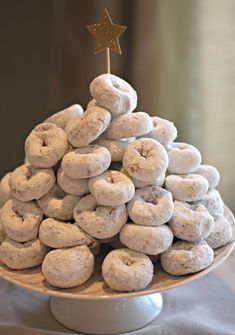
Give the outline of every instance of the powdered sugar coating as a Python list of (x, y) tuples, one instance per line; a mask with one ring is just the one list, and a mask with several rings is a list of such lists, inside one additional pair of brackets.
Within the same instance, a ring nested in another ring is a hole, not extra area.
[(23, 243), (16, 242), (7, 237), (0, 245), (0, 258), (2, 262), (10, 268), (18, 270), (25, 269), (40, 265), (47, 253), (50, 249), (46, 246), (38, 239), (33, 240)]
[(114, 250), (109, 253), (104, 260), (102, 267), (102, 275), (107, 285), (112, 289), (118, 291), (134, 291), (139, 290), (144, 288), (152, 281), (153, 273), (153, 264), (148, 256), (138, 252), (124, 248)]
[(126, 175), (129, 179), (131, 179), (136, 189), (137, 188), (141, 188), (149, 186), (163, 186), (165, 179), (165, 173), (156, 178), (151, 178), (148, 180), (142, 181), (135, 178), (129, 175), (127, 171), (123, 168), (121, 168), (120, 171), (121, 172)]
[(135, 192), (135, 188), (131, 180), (126, 176), (120, 172), (113, 170), (107, 170), (102, 174), (96, 177), (90, 178), (89, 183), (89, 187), (90, 191), (97, 201), (100, 204), (104, 206), (118, 206), (122, 205), (126, 203), (133, 198)]
[(114, 236), (119, 233), (119, 232), (123, 226), (127, 221), (128, 216), (127, 211), (125, 205), (115, 207), (105, 206), (107, 207), (100, 206), (92, 195), (88, 195), (80, 200), (77, 205), (74, 209), (74, 217), (76, 224), (80, 227), (86, 232), (93, 237), (101, 239), (104, 238), (108, 238)]
[(196, 201), (201, 199), (206, 195), (209, 185), (207, 180), (203, 177), (199, 175), (193, 174), (188, 174), (186, 175), (168, 175), (165, 180), (165, 188), (172, 193), (174, 199), (177, 200), (189, 202), (192, 201)]
[(64, 156), (62, 161), (61, 166), (64, 171), (69, 177), (81, 179), (93, 177), (98, 175), (104, 172), (109, 166), (111, 162), (111, 157), (110, 153), (106, 148), (96, 145), (92, 145), (85, 147), (76, 149), (68, 153)]
[(57, 220), (50, 218), (46, 218), (48, 219), (43, 220), (40, 226), (39, 233), (39, 237), (42, 242), (52, 248), (60, 248), (71, 247), (79, 245), (88, 245), (88, 246), (94, 242), (94, 239), (87, 234), (80, 228), (75, 224), (69, 222), (65, 222)]
[(66, 126), (65, 131), (68, 137), (69, 142), (75, 147), (82, 147), (87, 146), (96, 139), (105, 131), (109, 124), (111, 119), (111, 116), (108, 110), (100, 107), (91, 107), (85, 111), (79, 118), (73, 119), (68, 122)]
[(209, 184), (209, 189), (214, 189), (218, 184), (220, 179), (220, 175), (218, 170), (214, 167), (210, 165), (200, 165), (200, 166), (195, 172), (196, 174), (200, 174), (201, 175), (207, 179)]
[(63, 190), (65, 192), (69, 194), (77, 196), (81, 196), (89, 193), (88, 183), (88, 179), (75, 179), (70, 177), (66, 175), (62, 168), (60, 167), (57, 172), (57, 181), (59, 185)]
[(43, 274), (48, 282), (53, 286), (61, 288), (69, 288), (77, 286), (82, 284), (88, 280), (92, 273), (94, 268), (94, 257), (92, 253), (87, 246), (78, 246), (70, 248), (58, 249), (52, 251), (48, 253), (43, 262), (42, 266), (42, 270)]
[(79, 197), (67, 194), (60, 188), (58, 184), (55, 184), (51, 190), (45, 195), (41, 198), (37, 200), (37, 202), (41, 208), (44, 214), (45, 215), (50, 218), (54, 218), (59, 220), (66, 221), (71, 220), (73, 217), (73, 210), (74, 208), (77, 204), (80, 199)]
[(138, 189), (135, 193), (134, 198), (129, 202), (127, 206), (129, 217), (137, 224), (147, 226), (156, 226), (161, 225), (168, 222), (171, 218), (173, 214), (174, 207), (171, 193), (158, 186), (149, 186), (147, 187)]
[(38, 169), (33, 167), (28, 164), (24, 164), (15, 169), (12, 173), (9, 181), (11, 190), (11, 194), (16, 198), (21, 201), (29, 201), (41, 198), (43, 196), (48, 193), (48, 191), (52, 188), (55, 183), (55, 177), (53, 169)]
[(99, 106), (95, 99), (92, 99), (92, 101), (91, 99), (87, 105), (87, 109), (92, 107), (96, 107)]
[(26, 202), (22, 202), (14, 198), (8, 200), (4, 205), (1, 210), (0, 214), (3, 227), (8, 237), (15, 241), (20, 242), (25, 242), (37, 238), (39, 226), (41, 222), (43, 217), (43, 213), (39, 206), (34, 201)]
[(54, 124), (50, 123), (43, 123), (36, 126), (32, 131), (27, 138), (25, 142), (25, 150), (27, 161), (33, 166), (39, 168), (49, 168), (54, 166), (64, 155), (68, 149), (68, 144), (67, 137), (64, 131), (59, 127)]
[(209, 213), (213, 216), (217, 214), (223, 215), (224, 213), (224, 204), (220, 194), (217, 190), (213, 189), (208, 191), (203, 198), (198, 201), (195, 201), (191, 203), (195, 205), (197, 204), (201, 204), (207, 209)]
[(61, 111), (54, 114), (47, 118), (44, 122), (49, 122), (54, 124), (63, 129), (65, 129), (66, 126), (68, 122), (69, 121), (82, 115), (83, 114), (83, 110), (82, 106), (78, 104), (74, 104)]
[(165, 119), (155, 116), (151, 117), (151, 118), (153, 126), (153, 129), (143, 137), (147, 138), (151, 138), (160, 142), (162, 145), (167, 146), (173, 141), (174, 141), (177, 136), (177, 130), (173, 123)]
[(185, 143), (181, 143), (176, 142), (172, 143), (168, 150), (168, 154), (169, 162), (168, 169), (169, 173), (174, 174), (188, 174), (193, 172), (197, 170), (201, 162), (201, 155), (199, 151), (193, 146), (189, 144)]
[(215, 219), (214, 228), (210, 234), (206, 239), (206, 241), (210, 246), (211, 248), (215, 249), (217, 248), (225, 245), (231, 241), (233, 236), (232, 228), (229, 222), (224, 216), (220, 215), (215, 215), (214, 218)]
[(197, 272), (202, 270), (210, 266), (214, 259), (214, 253), (212, 248), (204, 241), (193, 242), (179, 241), (174, 244), (171, 248), (161, 255), (161, 265), (165, 271), (173, 275), (177, 276), (184, 275)]
[(130, 223), (127, 223), (123, 228), (120, 233), (120, 240), (124, 245), (133, 250), (141, 252), (145, 254), (151, 255), (155, 255), (160, 254), (167, 250), (172, 244), (173, 240), (173, 234), (171, 230), (167, 225), (163, 225), (154, 227), (142, 226)]
[(131, 137), (135, 137), (143, 135), (148, 133), (152, 128), (152, 121), (150, 117), (147, 113), (143, 112), (133, 112), (135, 113), (125, 114), (121, 115), (114, 118), (112, 120), (104, 135), (106, 139), (123, 139)]
[(152, 139), (148, 139), (139, 139), (129, 144), (126, 151), (123, 156), (123, 168), (127, 171), (129, 175), (139, 180), (146, 181), (156, 178), (165, 174), (168, 164), (168, 158), (167, 153), (164, 147), (158, 142)]
[(137, 95), (135, 91), (127, 82), (120, 78), (112, 74), (102, 74), (93, 80), (90, 85), (90, 90), (91, 94), (96, 101), (98, 105), (102, 106), (108, 109), (112, 114), (116, 116), (121, 114), (125, 114), (132, 111), (136, 108), (137, 102)]
[(187, 203), (179, 201), (174, 201), (174, 214), (172, 218), (169, 222), (169, 225), (173, 232), (174, 236), (178, 237), (179, 239), (188, 241), (192, 242), (201, 240), (207, 238), (213, 229), (214, 227), (214, 220), (207, 210), (203, 205), (191, 205)]
[(100, 137), (95, 143), (108, 149), (111, 155), (111, 159), (113, 163), (114, 162), (122, 161), (123, 155), (129, 143), (134, 141), (135, 140), (134, 138), (130, 138), (122, 140), (113, 140), (105, 139), (104, 137)]

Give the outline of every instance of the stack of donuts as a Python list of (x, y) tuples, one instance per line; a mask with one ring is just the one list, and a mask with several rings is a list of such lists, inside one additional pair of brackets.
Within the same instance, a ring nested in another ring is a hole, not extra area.
[(107, 251), (102, 264), (102, 276), (109, 288), (118, 291), (133, 291), (145, 288), (152, 280), (156, 262), (160, 261), (163, 269), (171, 275), (178, 276), (200, 271), (211, 265), (214, 259), (214, 250), (229, 243), (232, 238), (232, 228), (227, 217), (224, 216), (224, 205), (219, 192), (215, 189), (219, 182), (219, 173), (215, 167), (201, 164), (201, 154), (195, 147), (189, 144), (176, 142), (177, 131), (173, 123), (157, 116), (151, 117), (146, 113), (134, 111), (137, 105), (137, 95), (134, 89), (122, 79), (112, 74), (102, 74), (93, 80), (89, 87), (93, 99), (89, 103), (85, 112), (80, 105), (74, 105), (51, 116), (32, 130), (25, 142), (25, 163), (3, 177), (0, 183), (0, 260), (11, 269), (25, 269), (41, 265), (42, 273), (49, 284), (59, 288), (70, 288), (83, 284), (91, 277), (96, 262), (95, 258), (104, 245)]

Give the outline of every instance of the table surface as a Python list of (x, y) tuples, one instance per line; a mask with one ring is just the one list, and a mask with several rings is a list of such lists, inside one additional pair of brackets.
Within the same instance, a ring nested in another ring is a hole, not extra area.
[[(181, 335), (235, 335), (235, 319), (234, 315), (235, 305), (235, 252), (233, 252), (226, 261), (210, 274), (184, 286), (168, 291), (163, 294), (164, 300), (164, 307), (159, 317), (149, 325), (141, 330), (136, 331), (130, 334), (137, 335), (170, 335), (168, 334)], [(48, 305), (48, 296), (19, 287), (0, 279), (0, 335), (52, 335), (73, 334), (54, 320), (50, 313)]]

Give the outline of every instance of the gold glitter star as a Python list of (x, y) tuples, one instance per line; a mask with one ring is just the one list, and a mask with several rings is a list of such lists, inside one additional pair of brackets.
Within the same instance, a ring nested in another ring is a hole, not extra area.
[(119, 54), (121, 54), (121, 50), (118, 37), (119, 38), (122, 33), (126, 30), (126, 26), (119, 25), (117, 24), (113, 24), (113, 23), (106, 9), (105, 10), (101, 22), (93, 25), (90, 25), (86, 26), (86, 27), (90, 33), (94, 36), (95, 40), (95, 54), (96, 54), (108, 48)]

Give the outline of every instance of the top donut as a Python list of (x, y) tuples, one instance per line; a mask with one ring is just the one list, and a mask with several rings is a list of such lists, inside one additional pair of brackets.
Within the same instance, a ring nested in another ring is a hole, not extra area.
[(137, 94), (135, 90), (128, 83), (122, 79), (112, 74), (102, 74), (93, 80), (90, 85), (90, 92), (93, 98), (96, 100), (97, 104), (109, 110), (113, 117), (115, 116), (132, 112), (137, 106)]

